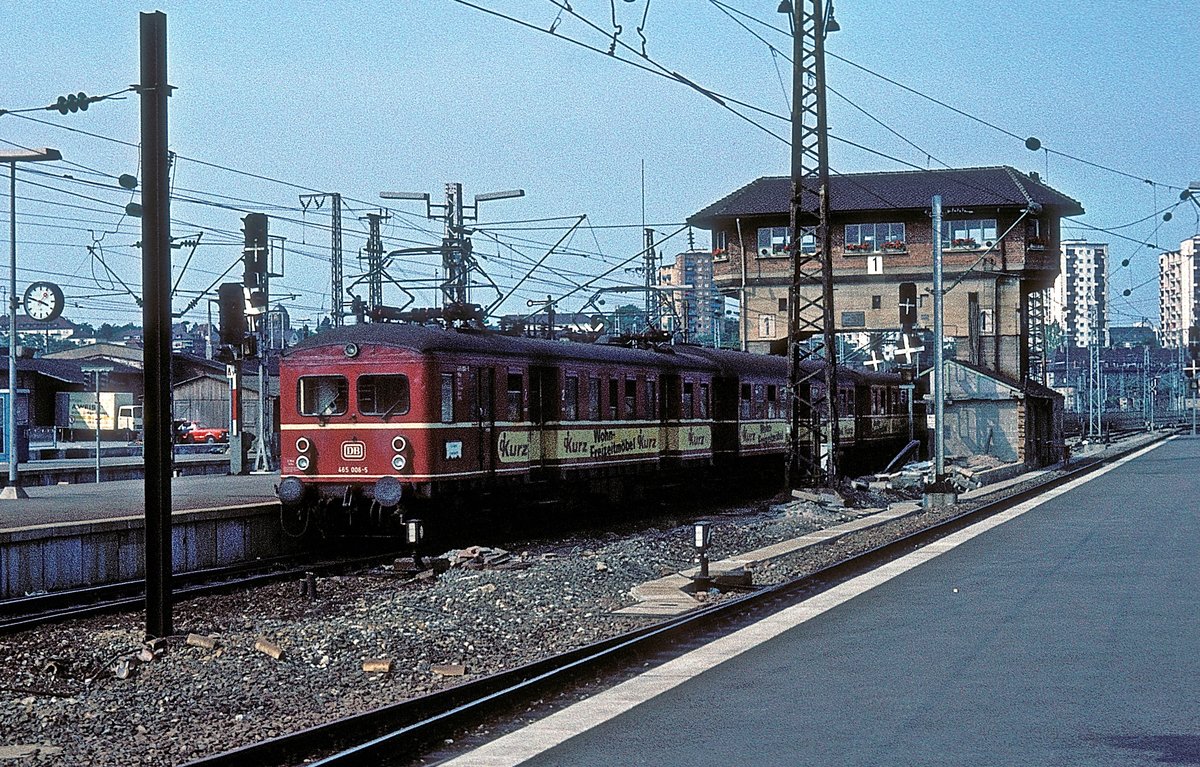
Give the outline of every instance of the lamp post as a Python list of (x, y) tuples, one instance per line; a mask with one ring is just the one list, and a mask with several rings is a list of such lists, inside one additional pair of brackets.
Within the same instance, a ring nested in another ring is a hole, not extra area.
[(18, 472), (16, 407), (17, 403), (17, 384), (16, 361), (18, 336), (16, 326), (18, 302), (16, 272), (16, 166), (18, 162), (58, 161), (62, 159), (61, 153), (55, 148), (0, 150), (0, 161), (10, 165), (10, 248), (9, 271), (9, 330), (8, 381), (9, 397), (7, 417), (4, 428), (7, 433), (6, 443), (8, 459), (8, 484), (0, 493), (0, 499), (10, 500), (29, 497), (19, 485)]

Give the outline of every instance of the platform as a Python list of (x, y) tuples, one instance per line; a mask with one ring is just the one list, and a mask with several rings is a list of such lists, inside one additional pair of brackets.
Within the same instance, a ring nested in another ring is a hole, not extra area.
[(1200, 699), (1193, 693), (1200, 674), (1200, 621), (1193, 603), (1200, 586), (1200, 515), (1195, 514), (1200, 439), (1180, 438), (1152, 447), (842, 584), (449, 761), (447, 765), (653, 765), (808, 764), (833, 765), (1104, 765), (1200, 763)]
[[(0, 501), (0, 599), (38, 591), (50, 591), (138, 578), (144, 574), (144, 483), (140, 479), (87, 484), (28, 487), (29, 499)], [(279, 523), (279, 504), (274, 491), (279, 474), (236, 476), (218, 475), (177, 477), (173, 482), (173, 558), (176, 571), (218, 566), (261, 557), (277, 556), (290, 548)]]
[[(89, 457), (58, 458), (25, 462), (18, 465), (18, 473), (21, 486), (26, 488), (44, 485), (54, 485), (64, 482), (74, 484), (95, 482), (95, 460), (94, 453)], [(175, 472), (180, 475), (215, 474), (227, 475), (229, 467), (229, 456), (227, 450), (216, 452), (206, 449), (178, 453), (174, 459)], [(139, 455), (113, 455), (101, 453), (101, 478), (103, 482), (141, 478), (144, 474), (144, 459)], [(8, 485), (7, 464), (0, 463), (0, 488)]]

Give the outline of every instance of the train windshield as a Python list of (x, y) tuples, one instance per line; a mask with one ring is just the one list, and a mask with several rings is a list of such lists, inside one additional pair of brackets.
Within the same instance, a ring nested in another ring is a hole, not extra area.
[(402, 415), (408, 413), (410, 406), (410, 393), (408, 377), (404, 375), (392, 374), (394, 375), (362, 375), (357, 378), (357, 399), (359, 412), (365, 415), (380, 415), (386, 418), (393, 415)]
[(306, 376), (299, 379), (298, 409), (301, 415), (308, 416), (325, 417), (346, 414), (348, 406), (348, 382), (344, 376)]

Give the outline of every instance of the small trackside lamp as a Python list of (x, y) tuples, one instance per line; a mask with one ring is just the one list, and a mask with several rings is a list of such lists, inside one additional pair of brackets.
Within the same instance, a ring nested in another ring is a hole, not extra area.
[(408, 519), (404, 523), (406, 542), (412, 547), (413, 553), (413, 563), (417, 568), (424, 569), (424, 564), (423, 559), (419, 552), (419, 547), (423, 540), (424, 536), (423, 522), (419, 519)]
[(710, 581), (709, 572), (708, 549), (710, 545), (711, 533), (711, 523), (707, 521), (699, 521), (694, 524), (694, 545), (696, 549), (699, 563), (699, 570), (695, 582), (697, 591), (706, 590)]
[(406, 541), (409, 545), (416, 546), (423, 542), (424, 533), (422, 520), (416, 519), (410, 519), (405, 522), (405, 529)]

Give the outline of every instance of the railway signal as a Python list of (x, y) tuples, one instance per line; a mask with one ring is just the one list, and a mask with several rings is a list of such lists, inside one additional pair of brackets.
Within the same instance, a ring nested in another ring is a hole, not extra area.
[(902, 335), (902, 345), (895, 350), (894, 355), (898, 357), (903, 356), (905, 365), (914, 365), (914, 357), (925, 350), (924, 346), (917, 346), (913, 345), (912, 338), (906, 333)]
[(906, 282), (899, 285), (899, 323), (904, 334), (911, 333), (917, 322), (917, 311), (918, 305), (916, 283)]

